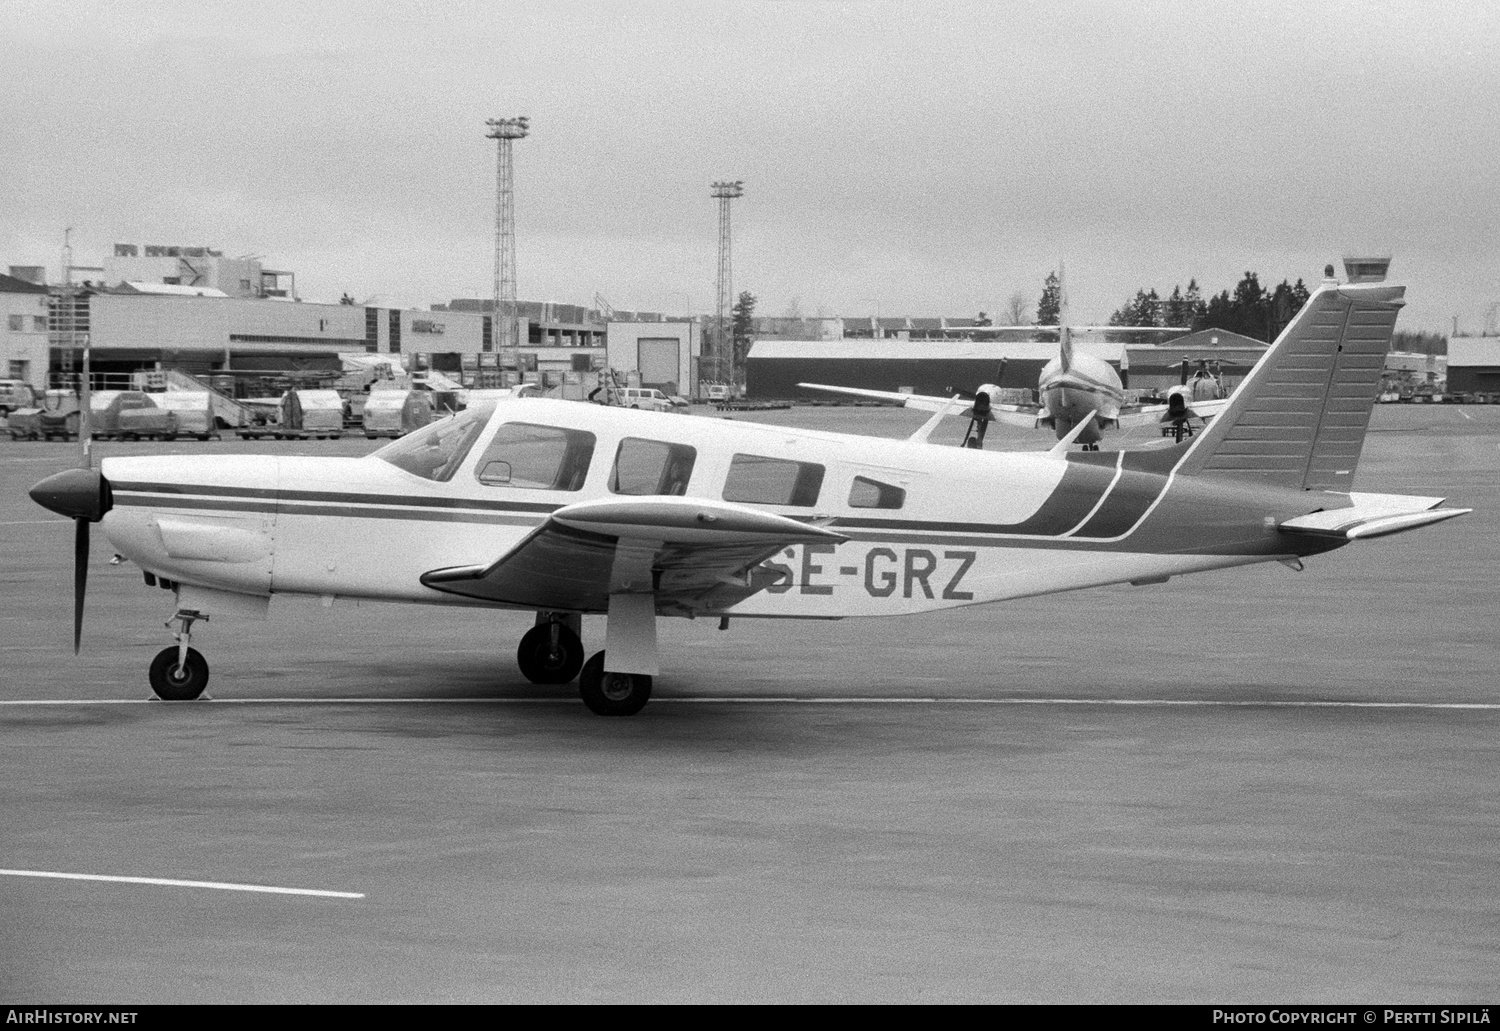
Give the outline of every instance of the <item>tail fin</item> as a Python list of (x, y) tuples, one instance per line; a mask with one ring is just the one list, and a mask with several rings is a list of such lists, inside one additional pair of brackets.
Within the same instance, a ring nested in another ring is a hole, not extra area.
[(1317, 290), (1239, 386), (1226, 408), (1193, 442), (1178, 467), (1179, 473), (1245, 479), (1272, 485), (1311, 490), (1350, 490), (1405, 288), (1372, 284), (1348, 285), (1326, 284)]

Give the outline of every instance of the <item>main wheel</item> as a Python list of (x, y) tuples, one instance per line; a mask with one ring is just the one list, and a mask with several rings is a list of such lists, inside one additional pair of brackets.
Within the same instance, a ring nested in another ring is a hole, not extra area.
[(190, 700), (198, 698), (205, 688), (209, 678), (208, 664), (201, 654), (191, 647), (187, 649), (185, 666), (178, 666), (178, 647), (174, 645), (162, 650), (154, 659), (150, 668), (149, 677), (152, 688), (159, 697), (165, 700)]
[(584, 662), (584, 649), (581, 641), (571, 628), (559, 621), (536, 625), (524, 635), (518, 647), (517, 661), (523, 675), (534, 684), (565, 684), (577, 677)]
[(600, 651), (585, 663), (579, 676), (580, 693), (585, 705), (596, 714), (604, 716), (629, 716), (637, 714), (646, 705), (651, 693), (652, 679), (649, 675), (605, 672), (604, 667), (605, 652)]

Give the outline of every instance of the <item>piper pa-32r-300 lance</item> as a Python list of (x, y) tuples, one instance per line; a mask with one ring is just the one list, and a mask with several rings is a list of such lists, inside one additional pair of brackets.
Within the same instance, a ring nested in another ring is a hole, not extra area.
[[(1124, 452), (995, 452), (533, 399), (484, 402), (360, 458), (246, 456), (106, 458), (100, 469), (57, 473), (32, 489), (34, 500), (79, 522), (76, 562), (85, 567), (88, 525), (97, 521), (115, 550), (142, 568), (146, 581), (175, 591), (177, 640), (152, 663), (151, 685), (162, 698), (196, 698), (208, 680), (207, 663), (188, 641), (193, 622), (217, 615), (265, 616), (273, 594), (297, 594), (533, 610), (538, 616), (518, 647), (521, 671), (536, 684), (578, 681), (585, 704), (600, 715), (633, 715), (646, 703), (658, 668), (656, 623), (659, 616), (828, 618), (906, 614), (1124, 582), (1152, 583), (1191, 572), (1276, 560), (1300, 568), (1302, 559), (1360, 539), (1410, 530), (1470, 511), (1438, 508), (1443, 499), (1352, 493), (1352, 482), (1404, 287), (1324, 284), (1251, 372), (1217, 420), (1191, 441)], [(605, 614), (604, 649), (584, 662), (581, 615)], [(75, 644), (81, 624), (82, 578), (76, 573)]]

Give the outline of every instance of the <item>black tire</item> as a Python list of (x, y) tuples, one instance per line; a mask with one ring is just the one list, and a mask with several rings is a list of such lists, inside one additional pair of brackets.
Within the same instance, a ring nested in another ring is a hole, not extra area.
[(639, 674), (605, 673), (604, 668), (605, 652), (600, 651), (585, 663), (579, 675), (580, 694), (585, 705), (594, 713), (603, 716), (634, 716), (649, 702), (653, 677)]
[[(569, 683), (575, 679), (584, 663), (584, 647), (577, 634), (564, 623), (536, 625), (523, 636), (517, 650), (517, 661), (522, 673), (531, 683), (553, 685)], [(553, 647), (552, 632), (554, 626), (557, 631), (557, 644)]]
[(153, 691), (164, 700), (182, 701), (196, 699), (201, 695), (209, 679), (209, 669), (205, 659), (197, 650), (190, 647), (187, 651), (185, 669), (178, 665), (178, 646), (174, 645), (159, 652), (150, 666), (149, 677)]

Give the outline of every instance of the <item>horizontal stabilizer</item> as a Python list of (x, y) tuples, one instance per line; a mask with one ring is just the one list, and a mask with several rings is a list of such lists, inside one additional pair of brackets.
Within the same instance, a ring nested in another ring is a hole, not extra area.
[(1322, 511), (1284, 521), (1278, 527), (1285, 532), (1351, 540), (1379, 537), (1418, 528), (1469, 513), (1473, 509), (1440, 509), (1436, 507), (1446, 499), (1355, 493), (1348, 495), (1355, 504), (1346, 508)]

